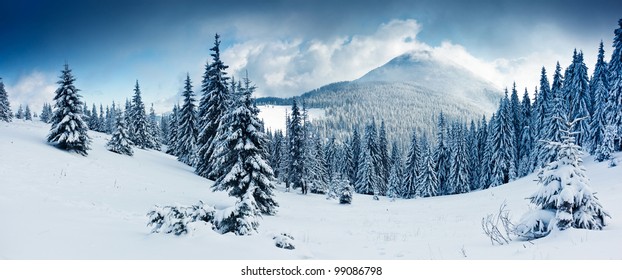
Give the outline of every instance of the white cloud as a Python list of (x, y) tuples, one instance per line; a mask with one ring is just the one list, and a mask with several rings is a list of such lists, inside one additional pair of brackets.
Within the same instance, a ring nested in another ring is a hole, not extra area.
[(373, 34), (336, 37), (328, 40), (315, 40), (305, 41), (301, 39), (269, 41), (251, 40), (234, 45), (223, 52), (223, 59), (230, 67), (230, 73), (238, 77), (242, 76), (244, 70), (248, 70), (250, 79), (257, 84), (259, 94), (263, 96), (287, 96), (296, 95), (332, 82), (356, 79), (372, 69), (380, 66), (396, 56), (426, 46), (415, 39), (421, 27), (415, 20), (394, 20), (380, 26)]
[(54, 97), (54, 93), (56, 89), (55, 76), (36, 71), (34, 71), (29, 74), (18, 78), (16, 83), (11, 85), (6, 83), (7, 91), (9, 99), (15, 113), (20, 104), (24, 106), (28, 105), (34, 113), (35, 112), (40, 113), (44, 103), (52, 103)]

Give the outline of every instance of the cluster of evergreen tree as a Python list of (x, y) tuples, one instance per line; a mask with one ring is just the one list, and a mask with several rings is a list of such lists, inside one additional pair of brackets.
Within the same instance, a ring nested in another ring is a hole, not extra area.
[[(270, 133), (271, 141), (270, 158), (278, 179), (286, 183), (287, 188), (299, 189), (303, 192), (324, 193), (327, 188), (325, 182), (332, 182), (336, 174), (347, 179), (357, 193), (394, 198), (409, 198), (456, 194), (493, 187), (510, 182), (545, 167), (558, 158), (560, 145), (546, 145), (551, 142), (562, 143), (567, 120), (579, 120), (572, 130), (576, 135), (576, 142), (582, 149), (591, 153), (599, 161), (611, 159), (613, 152), (622, 150), (622, 21), (615, 33), (613, 54), (609, 63), (605, 62), (602, 41), (599, 48), (598, 60), (590, 79), (581, 51), (574, 51), (572, 63), (563, 71), (558, 62), (550, 85), (546, 70), (542, 68), (540, 82), (531, 99), (527, 88), (520, 98), (515, 84), (500, 101), (498, 109), (488, 121), (485, 116), (476, 121), (447, 120), (442, 112), (438, 115), (435, 142), (430, 141), (426, 135), (418, 135), (418, 130), (413, 130), (410, 145), (394, 143), (389, 156), (388, 138), (383, 121), (379, 129), (374, 120), (364, 126), (363, 135), (359, 132), (360, 124), (352, 124), (352, 134), (339, 144), (333, 139), (322, 138), (323, 133), (307, 120), (304, 105), (301, 113), (297, 100), (293, 100), (291, 111), (286, 117), (286, 131)], [(405, 159), (401, 154), (400, 149), (404, 146), (409, 146)]]

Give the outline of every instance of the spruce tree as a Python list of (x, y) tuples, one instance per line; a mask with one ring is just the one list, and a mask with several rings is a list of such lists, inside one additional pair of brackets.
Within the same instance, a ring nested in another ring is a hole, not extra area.
[(448, 188), (449, 167), (450, 161), (449, 149), (446, 140), (446, 133), (445, 120), (443, 115), (441, 111), (438, 119), (437, 144), (436, 148), (434, 152), (435, 166), (439, 183), (439, 186), (437, 192), (440, 195), (448, 194), (445, 192)]
[(355, 127), (353, 131), (352, 138), (350, 144), (351, 157), (351, 161), (349, 161), (350, 166), (349, 171), (349, 179), (351, 184), (354, 185), (356, 181), (358, 170), (358, 165), (360, 161), (361, 155), (362, 157), (361, 150), (361, 139), (357, 128)]
[[(390, 169), (390, 158), (388, 152), (388, 143), (385, 124), (384, 119), (381, 123), (380, 129), (378, 137), (379, 162), (380, 175), (382, 179), (383, 184), (381, 185), (386, 186), (388, 182), (389, 173)], [(383, 188), (383, 191), (387, 188)]]
[(228, 191), (230, 196), (238, 198), (234, 212), (236, 216), (234, 230), (236, 234), (243, 235), (255, 232), (259, 224), (254, 224), (262, 214), (267, 215), (274, 215), (279, 204), (273, 199), (274, 181), (273, 172), (267, 161), (268, 156), (265, 147), (268, 143), (266, 134), (261, 131), (262, 124), (257, 115), (259, 111), (255, 105), (251, 96), (254, 89), (247, 77), (245, 87), (237, 100), (233, 103), (233, 107), (223, 116), (223, 125), (228, 128), (218, 141), (219, 145), (215, 151), (217, 157), (222, 158), (221, 175), (214, 184), (213, 190)]
[(97, 112), (96, 105), (93, 103), (92, 109), (90, 115), (89, 113), (89, 118), (88, 125), (90, 130), (97, 131), (99, 130), (99, 118)]
[(611, 58), (609, 62), (609, 97), (611, 105), (610, 106), (611, 110), (607, 110), (607, 118), (609, 119), (608, 123), (614, 125), (616, 130), (615, 145), (615, 150), (622, 150), (622, 114), (619, 113), (622, 111), (622, 19), (618, 20), (619, 27), (614, 31), (615, 35), (613, 42), (613, 50)]
[(454, 131), (455, 132), (451, 156), (449, 180), (448, 184), (449, 188), (448, 194), (456, 194), (469, 192), (471, 188), (470, 184), (469, 169), (470, 164), (468, 160), (467, 147), (464, 130), (459, 124)]
[(196, 108), (194, 96), (192, 89), (191, 81), (188, 73), (184, 85), (184, 90), (182, 94), (183, 98), (183, 104), (179, 112), (178, 125), (179, 127), (177, 132), (178, 136), (177, 141), (177, 154), (179, 161), (191, 166), (195, 163), (195, 157), (197, 138), (197, 129)]
[(290, 183), (292, 188), (296, 189), (300, 188), (304, 192), (304, 182), (303, 182), (305, 166), (304, 157), (304, 152), (305, 146), (304, 130), (301, 113), (295, 99), (293, 102), (289, 125), (288, 154), (289, 154), (288, 159), (289, 160), (288, 167), (289, 172), (287, 181)]
[(11, 122), (13, 117), (13, 112), (12, 114), (10, 103), (8, 99), (8, 95), (5, 89), (4, 83), (3, 82), (1, 77), (0, 80), (0, 121)]
[(32, 120), (32, 113), (29, 107), (29, 105), (26, 105), (24, 112), (24, 119), (27, 120)]
[(606, 122), (607, 122), (605, 110), (608, 102), (608, 86), (609, 88), (608, 77), (609, 73), (607, 68), (607, 64), (604, 60), (604, 53), (603, 42), (600, 41), (598, 56), (593, 75), (590, 81), (590, 90), (593, 103), (593, 110), (591, 116), (592, 116), (590, 124), (590, 136), (588, 148), (589, 154), (594, 154), (603, 141)]
[(201, 176), (212, 179), (216, 179), (220, 174), (213, 173), (215, 166), (218, 159), (213, 156), (214, 150), (219, 144), (215, 141), (222, 119), (228, 108), (230, 100), (227, 84), (228, 78), (225, 71), (228, 67), (220, 60), (220, 36), (216, 33), (215, 38), (214, 47), (210, 48), (213, 63), (206, 65), (201, 88), (202, 96), (199, 104), (198, 113), (198, 135), (196, 140), (197, 150), (197, 161), (195, 173)]
[(79, 89), (74, 86), (75, 79), (72, 74), (68, 64), (64, 64), (64, 68), (61, 72), (60, 80), (57, 82), (60, 86), (55, 92), (54, 102), (55, 101), (54, 111), (51, 122), (51, 128), (47, 137), (47, 141), (54, 144), (58, 147), (65, 150), (73, 151), (84, 156), (86, 156), (90, 146), (91, 140), (87, 133), (88, 127), (86, 123), (82, 120), (82, 108), (83, 104), (78, 93)]
[[(138, 147), (142, 149), (152, 148), (152, 142), (151, 137), (148, 130), (148, 122), (147, 118), (144, 104), (142, 100), (139, 84), (137, 79), (135, 86), (134, 94), (131, 105), (130, 116), (131, 124), (132, 122), (130, 133), (131, 139), (134, 144)], [(93, 113), (95, 114), (95, 110)]]
[(18, 119), (24, 119), (24, 110), (22, 105), (20, 104), (18, 107), (17, 113), (15, 114), (15, 118)]
[[(555, 160), (549, 163), (538, 175), (540, 188), (530, 199), (532, 203), (542, 210), (554, 212), (554, 223), (561, 231), (570, 227), (588, 229), (602, 229), (606, 224), (605, 218), (609, 216), (600, 203), (589, 186), (589, 181), (586, 175), (586, 169), (582, 166), (581, 149), (575, 142), (574, 136), (577, 132), (571, 132), (577, 121), (563, 125), (568, 129), (561, 130), (562, 142), (548, 142), (547, 145), (551, 151), (555, 153)], [(531, 231), (534, 229), (526, 228), (523, 232)]]
[(402, 188), (400, 188), (401, 192), (399, 194), (402, 198), (406, 198), (408, 199), (416, 197), (417, 185), (417, 180), (419, 176), (420, 161), (421, 153), (416, 132), (414, 128), (409, 149), (406, 159), (406, 164), (404, 170), (404, 176)]
[(177, 148), (179, 144), (179, 138), (180, 136), (178, 132), (179, 123), (178, 118), (179, 120), (179, 107), (176, 103), (173, 108), (170, 116), (169, 125), (169, 137), (167, 145), (167, 149), (166, 153), (172, 155), (177, 156)]
[(46, 123), (47, 123), (50, 121), (52, 114), (51, 104), (45, 103), (44, 102), (42, 111), (40, 115), (40, 120)]
[(515, 138), (513, 126), (511, 120), (511, 115), (508, 97), (506, 96), (501, 100), (499, 109), (495, 121), (490, 123), (494, 128), (491, 137), (491, 156), (490, 160), (491, 168), (490, 187), (492, 187), (507, 183), (516, 178), (516, 173), (515, 158), (516, 153), (515, 146)]
[(533, 172), (536, 168), (540, 167), (540, 160), (538, 156), (540, 152), (544, 149), (544, 142), (540, 141), (544, 135), (547, 115), (552, 107), (553, 104), (552, 99), (552, 95), (550, 85), (546, 73), (546, 69), (542, 67), (539, 90), (534, 102), (533, 109), (533, 121), (532, 126), (533, 136), (532, 136), (535, 141), (530, 157), (531, 159), (529, 172)]
[(568, 112), (569, 113), (568, 118), (575, 119), (584, 118), (575, 128), (578, 133), (576, 137), (577, 143), (580, 146), (587, 146), (590, 132), (589, 124), (590, 122), (590, 113), (592, 106), (587, 72), (587, 68), (583, 61), (583, 53), (575, 50), (575, 54), (573, 56), (573, 62), (571, 66), (571, 76), (566, 76), (564, 84), (564, 94), (568, 102), (569, 109)]
[(394, 142), (392, 146), (391, 156), (390, 161), (390, 173), (388, 183), (386, 196), (392, 200), (396, 198), (401, 196), (401, 191), (403, 183), (403, 172), (401, 154), (397, 142)]
[(421, 171), (418, 179), (417, 186), (417, 195), (423, 197), (427, 197), (436, 196), (438, 193), (439, 184), (433, 155), (427, 146), (423, 151), (422, 158)]
[(149, 130), (150, 138), (152, 142), (152, 148), (159, 151), (161, 150), (161, 137), (160, 130), (155, 113), (155, 111), (152, 102), (150, 109), (149, 120), (148, 118), (149, 124)]
[(116, 128), (111, 138), (106, 145), (107, 149), (113, 152), (120, 154), (132, 156), (133, 154), (133, 150), (131, 146), (132, 145), (123, 116), (119, 114), (116, 118)]

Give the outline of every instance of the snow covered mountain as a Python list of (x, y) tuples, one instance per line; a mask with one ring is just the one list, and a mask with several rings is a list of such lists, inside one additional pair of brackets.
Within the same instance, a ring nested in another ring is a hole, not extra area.
[[(403, 143), (409, 143), (413, 128), (418, 128), (419, 132), (433, 135), (436, 131), (436, 118), (441, 111), (449, 120), (480, 120), (484, 114), (489, 117), (496, 108), (503, 93), (491, 83), (476, 75), (463, 67), (425, 51), (418, 51), (404, 54), (369, 72), (357, 80), (330, 84), (306, 93), (301, 96), (310, 107), (325, 108), (325, 117), (316, 122), (324, 136), (338, 135), (348, 135), (354, 126), (360, 128), (373, 119), (377, 122), (384, 121), (393, 138)], [(274, 99), (259, 99), (259, 102), (274, 102)]]
[[(341, 205), (335, 200), (327, 200), (324, 195), (301, 195), (297, 192), (284, 192), (284, 186), (278, 186), (274, 196), (280, 205), (276, 216), (265, 216), (260, 222), (259, 233), (251, 236), (220, 235), (205, 225), (196, 226), (186, 235), (151, 234), (146, 213), (156, 205), (190, 205), (201, 201), (219, 208), (231, 206), (235, 201), (222, 192), (211, 192), (212, 182), (194, 174), (192, 168), (161, 152), (137, 149), (133, 157), (111, 153), (104, 147), (109, 135), (91, 131), (92, 149), (86, 157), (58, 149), (44, 141), (50, 126), (38, 121), (15, 120), (11, 123), (0, 122), (0, 219), (3, 225), (0, 235), (0, 259), (287, 259), (384, 259), (389, 260), (412, 259), (622, 259), (621, 224), (617, 217), (622, 216), (622, 190), (618, 183), (622, 177), (619, 167), (608, 168), (606, 162), (596, 163), (589, 156), (585, 161), (588, 176), (603, 205), (613, 217), (610, 224), (601, 231), (570, 229), (533, 241), (513, 241), (503, 246), (493, 246), (481, 228), (481, 218), (496, 211), (504, 200), (514, 222), (530, 208), (526, 198), (539, 188), (532, 175), (495, 188), (458, 195), (391, 201), (382, 196), (377, 202), (371, 196), (355, 194), (351, 205)], [(294, 236), (294, 251), (276, 248), (274, 238), (282, 233)]]

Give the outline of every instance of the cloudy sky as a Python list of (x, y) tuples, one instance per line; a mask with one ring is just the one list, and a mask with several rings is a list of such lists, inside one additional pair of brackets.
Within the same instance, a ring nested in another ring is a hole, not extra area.
[(248, 69), (249, 77), (258, 87), (257, 96), (293, 96), (332, 82), (356, 79), (372, 69), (405, 52), (426, 49), (447, 57), (477, 73), (503, 88), (515, 81), (520, 89), (528, 87), (531, 92), (538, 82), (540, 67), (545, 66), (551, 73), (557, 60), (564, 67), (568, 65), (574, 48), (583, 50), (591, 74), (600, 40), (604, 40), (607, 60), (611, 53), (611, 42), (622, 8), (622, 1), (490, 1), (486, 0), (466, 1), (423, 0), (415, 1), (338, 1), (289, 0), (285, 1), (117, 1), (21, 0), (0, 2), (0, 72), (13, 105), (29, 104), (38, 112), (43, 102), (51, 102), (62, 65), (67, 61), (74, 72), (77, 86), (88, 104), (121, 102), (132, 95), (135, 81), (139, 81), (145, 102), (154, 104), (157, 112), (168, 111), (179, 96), (186, 73), (190, 73), (196, 92), (216, 33), (221, 35), (222, 60), (229, 66), (229, 74), (239, 77)]

